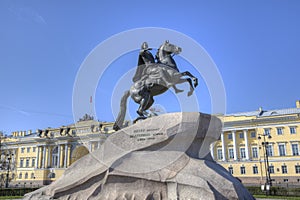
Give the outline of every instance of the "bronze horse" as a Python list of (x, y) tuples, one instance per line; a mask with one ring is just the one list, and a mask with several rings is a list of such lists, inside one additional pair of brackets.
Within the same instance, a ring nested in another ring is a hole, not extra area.
[[(126, 113), (127, 101), (129, 95), (136, 103), (140, 104), (140, 105), (137, 111), (139, 117), (133, 121), (134, 123), (138, 120), (147, 118), (143, 113), (153, 105), (154, 101), (153, 97), (162, 94), (167, 91), (170, 87), (174, 88), (176, 93), (183, 91), (176, 88), (176, 84), (180, 84), (184, 82), (188, 82), (190, 86), (190, 91), (188, 92), (188, 96), (192, 95), (194, 89), (198, 84), (198, 79), (189, 72), (187, 71), (183, 72), (179, 72), (175, 61), (172, 56), (181, 53), (181, 48), (167, 41), (160, 46), (156, 55), (157, 61), (156, 63), (149, 63), (144, 66), (143, 71), (138, 81), (134, 82), (130, 89), (125, 92), (121, 100), (119, 113), (115, 123), (113, 127), (114, 130), (118, 130), (122, 127)], [(188, 76), (187, 78), (184, 76)]]

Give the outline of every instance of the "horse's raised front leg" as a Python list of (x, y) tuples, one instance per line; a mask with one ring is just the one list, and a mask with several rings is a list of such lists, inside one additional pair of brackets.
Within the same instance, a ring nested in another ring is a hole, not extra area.
[(189, 83), (190, 87), (190, 91), (188, 92), (188, 96), (191, 96), (193, 93), (194, 89), (192, 81), (190, 78), (188, 78), (185, 80)]
[(175, 86), (177, 85), (174, 85), (172, 86), (175, 91), (175, 93), (179, 93), (185, 91), (180, 89), (179, 89)]
[(191, 77), (194, 83), (194, 87), (197, 87), (198, 83), (198, 78), (197, 78), (188, 71), (184, 71), (186, 72), (182, 72), (181, 75), (183, 76), (187, 76)]
[(180, 80), (176, 83), (179, 84), (184, 82), (188, 82), (190, 86), (190, 91), (188, 92), (188, 96), (191, 96), (193, 94), (194, 88), (192, 81), (190, 78), (184, 78), (182, 79), (178, 79)]

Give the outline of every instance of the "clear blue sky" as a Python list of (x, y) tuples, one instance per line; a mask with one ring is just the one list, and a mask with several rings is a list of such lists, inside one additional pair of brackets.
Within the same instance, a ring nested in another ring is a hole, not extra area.
[[(74, 1), (21, 1), (1, 0), (0, 5), (0, 87), (1, 94), (0, 103), (0, 129), (9, 134), (13, 131), (52, 127), (56, 127), (73, 123), (72, 110), (72, 98), (73, 86), (76, 76), (81, 64), (89, 53), (101, 42), (113, 35), (130, 29), (144, 27), (160, 27), (172, 29), (183, 33), (194, 39), (206, 49), (218, 67), (224, 82), (227, 98), (227, 113), (256, 110), (261, 106), (266, 109), (273, 109), (294, 107), (295, 100), (300, 99), (299, 89), (300, 59), (300, 0), (290, 0), (216, 1), (144, 1)], [(95, 103), (98, 111), (102, 114), (100, 120), (112, 121), (109, 106)], [(101, 98), (107, 98), (98, 91), (96, 95), (99, 103)], [(205, 85), (200, 85), (197, 92), (205, 91)], [(199, 111), (210, 111), (205, 107)]]

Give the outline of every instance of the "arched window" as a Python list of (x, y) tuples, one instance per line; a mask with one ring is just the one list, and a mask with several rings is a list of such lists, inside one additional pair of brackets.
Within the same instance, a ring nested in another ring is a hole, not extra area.
[(58, 157), (58, 147), (57, 145), (54, 149), (53, 147), (52, 154), (52, 167), (56, 168), (59, 167), (58, 164), (58, 160), (59, 162)]
[(28, 173), (26, 171), (25, 176), (25, 177), (23, 178), (28, 179)]
[(22, 173), (19, 173), (19, 179), (22, 179)]
[(55, 178), (55, 173), (51, 172), (48, 174), (48, 178)]
[(31, 173), (31, 179), (34, 179), (35, 178), (34, 173)]

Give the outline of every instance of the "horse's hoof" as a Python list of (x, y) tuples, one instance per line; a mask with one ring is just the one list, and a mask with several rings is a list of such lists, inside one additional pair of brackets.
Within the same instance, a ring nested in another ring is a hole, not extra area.
[(148, 117), (142, 116), (141, 116), (137, 118), (133, 121), (134, 125), (137, 121), (146, 119)]
[(191, 96), (193, 93), (193, 91), (189, 91), (187, 96)]
[(138, 110), (136, 111), (139, 116), (142, 117), (143, 116), (143, 112), (142, 112)]
[(114, 130), (117, 131), (121, 129), (118, 125), (114, 124), (113, 127)]
[(184, 90), (177, 89), (178, 90), (175, 90), (176, 95), (178, 93), (180, 93), (184, 91)]
[(192, 80), (194, 81), (194, 87), (197, 87), (198, 85), (198, 79), (196, 78)]

